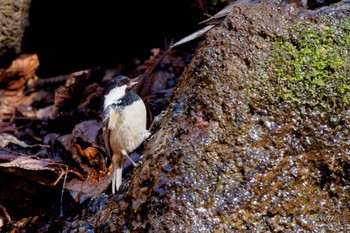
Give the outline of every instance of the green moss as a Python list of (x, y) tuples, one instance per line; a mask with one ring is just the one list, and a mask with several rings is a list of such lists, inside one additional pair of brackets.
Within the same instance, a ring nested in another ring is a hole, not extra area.
[(264, 80), (266, 85), (263, 92), (271, 102), (291, 102), (297, 106), (308, 106), (316, 108), (320, 110), (331, 111), (338, 109), (342, 109), (349, 104), (350, 98), (349, 56), (350, 40), (350, 19), (345, 22), (337, 26), (333, 25), (321, 25), (302, 22), (298, 23), (290, 29), (290, 38), (278, 39), (274, 42), (274, 49), (271, 54), (265, 65), (272, 71), (269, 76)]

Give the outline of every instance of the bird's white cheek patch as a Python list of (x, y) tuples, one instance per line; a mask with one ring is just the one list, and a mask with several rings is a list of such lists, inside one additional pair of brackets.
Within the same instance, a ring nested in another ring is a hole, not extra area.
[(114, 103), (118, 102), (122, 97), (124, 97), (127, 86), (126, 85), (124, 86), (118, 87), (111, 90), (105, 97), (104, 104), (104, 108), (108, 107), (108, 106), (113, 104)]

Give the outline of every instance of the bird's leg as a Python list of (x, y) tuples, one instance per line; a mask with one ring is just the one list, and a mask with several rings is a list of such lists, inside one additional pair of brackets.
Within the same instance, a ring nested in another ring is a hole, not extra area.
[(123, 151), (123, 155), (127, 157), (134, 166), (135, 167), (137, 167), (137, 164), (131, 159), (126, 151)]

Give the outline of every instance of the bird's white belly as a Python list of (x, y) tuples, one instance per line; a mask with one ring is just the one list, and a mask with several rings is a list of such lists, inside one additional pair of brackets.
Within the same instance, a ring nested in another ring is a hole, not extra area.
[[(117, 143), (110, 143), (113, 151), (117, 151), (119, 149), (124, 150), (128, 153), (133, 151), (148, 137), (149, 133), (146, 128), (147, 119), (145, 106), (141, 99), (135, 102), (131, 105), (127, 106), (123, 109), (122, 114), (116, 117), (117, 114), (114, 114), (113, 109), (110, 113), (109, 127), (111, 130), (110, 140)], [(113, 116), (117, 118), (116, 121), (112, 120)], [(117, 145), (120, 148), (112, 148)], [(112, 125), (111, 122), (117, 122)]]

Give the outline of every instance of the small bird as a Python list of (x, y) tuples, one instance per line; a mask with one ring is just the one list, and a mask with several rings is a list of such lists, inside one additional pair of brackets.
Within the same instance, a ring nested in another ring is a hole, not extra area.
[(127, 76), (119, 75), (114, 77), (105, 88), (104, 93), (103, 116), (103, 138), (107, 152), (111, 157), (113, 167), (112, 180), (112, 191), (113, 195), (118, 190), (122, 182), (122, 168), (123, 156), (125, 156), (136, 166), (128, 154), (132, 152), (142, 144), (144, 140), (150, 136), (150, 133), (147, 129), (147, 114), (145, 104), (138, 94), (133, 91), (131, 87), (138, 82), (132, 82)]

